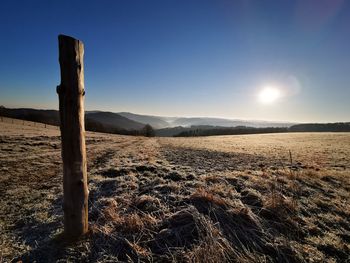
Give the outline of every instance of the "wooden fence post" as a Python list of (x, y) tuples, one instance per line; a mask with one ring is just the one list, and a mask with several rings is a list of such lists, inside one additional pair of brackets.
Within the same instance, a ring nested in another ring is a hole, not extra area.
[(64, 198), (63, 202), (64, 218), (64, 231), (66, 236), (73, 237), (78, 237), (88, 232), (88, 198), (87, 175), (84, 117), (84, 67), (83, 63), (84, 47), (82, 42), (68, 36), (58, 35), (59, 45), (59, 59), (61, 75), (61, 83), (57, 88), (57, 92), (59, 96), (59, 107), (63, 168), (63, 180)]

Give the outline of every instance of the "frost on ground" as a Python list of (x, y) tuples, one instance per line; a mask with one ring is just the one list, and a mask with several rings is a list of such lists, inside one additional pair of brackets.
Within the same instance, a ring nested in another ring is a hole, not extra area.
[(90, 233), (77, 242), (66, 242), (62, 237), (62, 174), (59, 131), (54, 127), (27, 126), (20, 122), (0, 124), (0, 261), (47, 262), (217, 262), (346, 262), (350, 260), (350, 134), (319, 133), (231, 136), (192, 138), (149, 138), (87, 133), (87, 150), (90, 197), (89, 202)]

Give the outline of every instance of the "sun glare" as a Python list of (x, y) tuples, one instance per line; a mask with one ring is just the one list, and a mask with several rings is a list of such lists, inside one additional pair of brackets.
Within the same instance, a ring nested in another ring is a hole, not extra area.
[(264, 87), (260, 92), (258, 96), (260, 102), (264, 104), (270, 104), (276, 101), (281, 95), (281, 93), (279, 89), (272, 87)]

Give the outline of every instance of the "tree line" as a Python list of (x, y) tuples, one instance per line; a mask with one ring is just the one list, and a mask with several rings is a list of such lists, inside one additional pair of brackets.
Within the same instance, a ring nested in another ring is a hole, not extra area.
[(294, 125), (290, 127), (282, 128), (275, 127), (259, 128), (242, 126), (232, 127), (218, 127), (208, 128), (206, 127), (202, 129), (198, 127), (180, 132), (173, 137), (186, 137), (203, 136), (226, 135), (237, 135), (250, 134), (273, 133), (300, 132), (350, 132), (350, 122), (339, 122), (337, 123), (327, 123), (321, 124), (317, 123), (301, 124)]
[(278, 128), (274, 127), (264, 128), (259, 128), (242, 126), (239, 126), (235, 127), (218, 127), (210, 129), (202, 129), (198, 128), (191, 130), (183, 131), (173, 137), (185, 137), (204, 136), (225, 135), (237, 135), (250, 134), (271, 133), (276, 133), (287, 132), (289, 128)]

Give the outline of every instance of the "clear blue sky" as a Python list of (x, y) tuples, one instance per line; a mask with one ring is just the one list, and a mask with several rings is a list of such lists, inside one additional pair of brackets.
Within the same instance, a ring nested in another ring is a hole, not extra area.
[[(266, 1), (162, 0), (124, 1), (120, 0), (86, 1), (37, 1), (1, 0), (0, 8), (0, 106), (58, 109), (58, 99), (54, 89), (60, 81), (57, 34), (67, 34), (82, 40), (85, 45), (85, 72), (86, 108), (90, 110), (127, 111), (144, 114), (179, 116), (211, 116), (236, 118), (295, 121), (350, 121), (350, 1), (334, 0)], [(256, 97), (265, 85), (271, 85), (284, 92), (283, 96), (269, 104), (260, 103)]]

